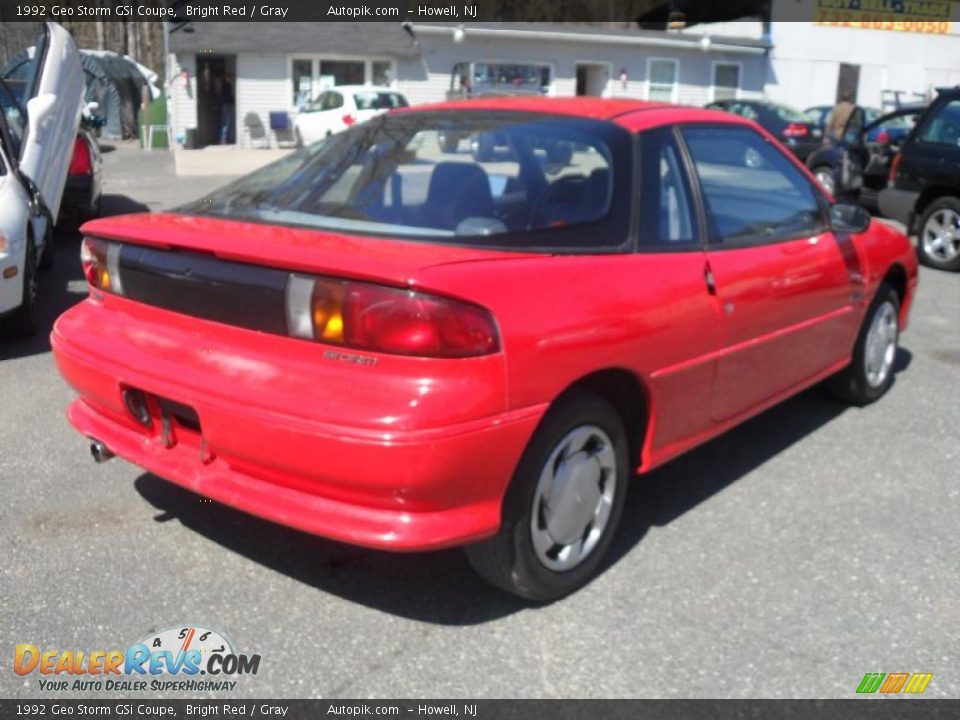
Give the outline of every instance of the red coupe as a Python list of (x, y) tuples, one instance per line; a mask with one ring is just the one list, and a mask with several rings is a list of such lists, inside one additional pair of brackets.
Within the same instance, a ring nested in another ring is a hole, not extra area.
[[(806, 169), (756, 124), (726, 113), (652, 103), (581, 99), (505, 98), (455, 102), (395, 111), (314, 144), (174, 212), (119, 217), (86, 223), (81, 258), (91, 294), (59, 318), (51, 338), (59, 370), (80, 395), (67, 414), (100, 461), (117, 455), (209, 498), (282, 524), (345, 542), (390, 550), (424, 550), (464, 544), (474, 569), (496, 585), (531, 600), (551, 600), (582, 586), (597, 569), (619, 521), (628, 481), (821, 380), (855, 405), (875, 401), (891, 386), (898, 339), (918, 284), (915, 255), (906, 237), (853, 206), (833, 204)], [(491, 148), (480, 161), (472, 147)]]

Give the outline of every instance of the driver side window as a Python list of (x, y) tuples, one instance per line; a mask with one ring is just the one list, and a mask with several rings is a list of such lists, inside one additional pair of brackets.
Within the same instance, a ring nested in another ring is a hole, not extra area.
[(756, 245), (813, 235), (824, 230), (826, 224), (819, 194), (809, 179), (779, 150), (750, 128), (734, 127), (686, 127), (682, 134), (694, 163), (703, 194), (711, 242), (726, 245)]

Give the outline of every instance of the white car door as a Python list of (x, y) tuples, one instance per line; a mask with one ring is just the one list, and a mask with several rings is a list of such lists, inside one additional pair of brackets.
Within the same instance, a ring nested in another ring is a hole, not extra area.
[(19, 62), (5, 68), (3, 80), (19, 99), (19, 109), (25, 111), (26, 118), (10, 117), (17, 112), (8, 108), (8, 124), (25, 123), (20, 129), (18, 166), (23, 174), (32, 180), (37, 187), (42, 201), (55, 221), (57, 217), (78, 127), (85, 88), (85, 78), (77, 48), (70, 34), (58, 23), (44, 23), (34, 44)]

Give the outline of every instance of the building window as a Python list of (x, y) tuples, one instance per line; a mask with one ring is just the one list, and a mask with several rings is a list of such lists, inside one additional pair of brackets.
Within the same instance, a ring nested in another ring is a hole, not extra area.
[(678, 61), (671, 59), (659, 59), (651, 58), (648, 62), (648, 91), (647, 96), (649, 100), (669, 102), (676, 102), (676, 97), (678, 66)]
[(316, 94), (313, 87), (313, 64), (312, 60), (306, 59), (294, 59), (292, 63), (293, 93), (293, 103), (295, 107), (301, 107), (307, 105), (313, 99)]
[(372, 84), (380, 86), (390, 86), (393, 80), (392, 63), (388, 61), (375, 61), (371, 63), (372, 73)]
[(713, 99), (716, 101), (720, 100), (737, 99), (739, 93), (740, 83), (740, 75), (741, 69), (739, 64), (735, 63), (715, 63), (713, 70)]
[(313, 56), (291, 58), (292, 102), (294, 107), (301, 108), (306, 107), (324, 91), (335, 86), (373, 84), (390, 86), (394, 78), (394, 66), (392, 60), (356, 58), (345, 59)]
[(365, 63), (360, 61), (323, 60), (320, 63), (319, 73), (321, 85), (327, 86), (346, 85), (362, 85), (365, 80)]

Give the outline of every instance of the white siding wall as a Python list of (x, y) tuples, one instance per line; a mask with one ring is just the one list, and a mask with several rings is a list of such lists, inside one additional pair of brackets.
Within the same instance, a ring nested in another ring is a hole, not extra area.
[[(703, 105), (711, 99), (713, 61), (733, 61), (741, 63), (741, 97), (762, 97), (765, 74), (765, 60), (763, 55), (729, 52), (694, 50), (600, 43), (480, 38), (471, 38), (469, 28), (464, 43), (456, 43), (442, 36), (428, 35), (421, 37), (423, 60), (405, 60), (398, 64), (398, 88), (407, 94), (412, 104), (442, 101), (449, 87), (452, 69), (455, 63), (462, 61), (487, 62), (495, 61), (548, 63), (553, 67), (553, 82), (550, 94), (556, 96), (574, 96), (576, 89), (576, 66), (578, 62), (607, 64), (610, 75), (606, 84), (605, 96), (645, 99), (647, 91), (647, 60), (651, 57), (674, 58), (679, 60), (678, 101), (687, 104)], [(625, 89), (620, 79), (621, 68), (627, 70), (627, 81)]]
[(238, 125), (236, 136), (240, 145), (244, 147), (252, 146), (245, 125), (249, 112), (257, 115), (263, 128), (272, 142), (273, 136), (270, 130), (269, 113), (279, 111), (289, 111), (292, 105), (292, 86), (288, 78), (288, 63), (286, 55), (274, 54), (239, 54), (237, 58), (236, 108)]
[(773, 100), (786, 103), (802, 109), (809, 106), (833, 104), (836, 98), (837, 80), (841, 63), (861, 65), (857, 101), (863, 105), (880, 107), (882, 90), (899, 90), (908, 92), (927, 93), (937, 86), (960, 84), (960, 23), (954, 21), (952, 33), (941, 35), (823, 26), (807, 22), (773, 22), (772, 29), (771, 73), (767, 85), (768, 96)]
[[(179, 54), (177, 58), (177, 65), (173, 68), (174, 80), (171, 95), (175, 112), (172, 119), (174, 136), (184, 135), (187, 129), (197, 127), (196, 89), (197, 91), (195, 54)], [(185, 87), (179, 75), (182, 71), (188, 73), (188, 83)]]
[[(712, 100), (713, 65), (715, 61), (734, 61), (741, 64), (741, 97), (761, 97), (766, 74), (764, 55), (731, 52), (709, 51), (584, 42), (562, 42), (528, 39), (522, 41), (471, 37), (468, 30), (468, 39), (461, 44), (442, 36), (428, 35), (421, 38), (422, 56), (397, 59), (395, 88), (406, 94), (412, 104), (443, 101), (446, 97), (454, 64), (461, 61), (489, 61), (546, 63), (553, 66), (551, 96), (573, 96), (576, 90), (576, 66), (578, 62), (603, 64), (610, 75), (603, 84), (605, 97), (647, 98), (647, 62), (650, 57), (674, 58), (679, 61), (677, 100), (683, 104), (702, 105)], [(248, 113), (256, 113), (269, 134), (269, 115), (271, 111), (292, 110), (290, 64), (287, 53), (239, 53), (236, 66), (237, 136), (240, 145), (249, 145), (243, 122)], [(178, 80), (173, 86), (177, 133), (196, 126), (196, 73), (194, 54), (180, 54), (177, 58), (181, 68), (190, 73), (190, 89), (182, 88)], [(620, 80), (621, 68), (627, 71), (626, 87)]]

